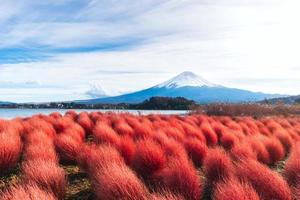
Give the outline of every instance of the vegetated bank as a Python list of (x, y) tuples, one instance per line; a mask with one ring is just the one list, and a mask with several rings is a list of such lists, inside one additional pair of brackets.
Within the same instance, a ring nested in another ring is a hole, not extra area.
[(210, 116), (195, 114), (181, 116), (177, 115), (140, 115), (92, 112), (77, 113), (73, 111), (69, 111), (64, 115), (53, 113), (49, 115), (37, 115), (26, 118), (18, 118), (11, 120), (0, 120), (0, 191), (0, 200), (26, 199), (35, 200), (42, 199), (57, 200), (68, 199), (149, 200), (210, 200), (245, 199), (249, 200), (270, 199), (291, 200), (300, 198), (300, 170), (299, 166), (300, 158), (300, 117), (293, 116), (285, 117), (280, 116), (255, 119), (251, 117)]

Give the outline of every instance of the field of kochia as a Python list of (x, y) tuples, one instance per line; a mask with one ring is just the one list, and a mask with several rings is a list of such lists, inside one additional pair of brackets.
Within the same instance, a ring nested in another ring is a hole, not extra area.
[(137, 115), (94, 112), (90, 113), (69, 111), (63, 116), (57, 112), (49, 115), (38, 115), (27, 118), (18, 118), (11, 120), (0, 120), (0, 200), (52, 200), (73, 199), (120, 200), (252, 200), (300, 200), (300, 117), (270, 117), (255, 119), (248, 117), (205, 116), (196, 114), (183, 116), (175, 115)]

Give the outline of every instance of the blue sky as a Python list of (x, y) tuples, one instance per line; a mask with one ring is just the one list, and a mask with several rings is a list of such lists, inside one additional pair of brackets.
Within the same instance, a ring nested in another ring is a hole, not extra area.
[(183, 71), (192, 71), (213, 82), (227, 86), (273, 93), (298, 94), (300, 85), (300, 38), (299, 10), (300, 6), (299, 0), (138, 0), (46, 0), (42, 1), (30, 0), (0, 0), (0, 101), (13, 101), (17, 102), (67, 100), (89, 98), (90, 91), (103, 92), (109, 95), (115, 95), (148, 87), (159, 83)]

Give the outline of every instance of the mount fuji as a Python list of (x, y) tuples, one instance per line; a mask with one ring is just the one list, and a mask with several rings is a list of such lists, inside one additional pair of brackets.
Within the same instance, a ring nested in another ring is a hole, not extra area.
[(150, 98), (154, 96), (169, 97), (183, 97), (188, 99), (193, 100), (199, 103), (230, 103), (251, 102), (260, 101), (266, 99), (280, 97), (283, 95), (271, 94), (267, 94), (259, 92), (254, 92), (246, 90), (231, 88), (226, 87), (212, 83), (197, 75), (191, 72), (184, 72), (167, 81), (150, 88), (135, 92), (118, 96), (112, 97), (100, 98), (87, 100), (75, 101), (78, 103), (88, 104), (107, 103), (139, 103)]

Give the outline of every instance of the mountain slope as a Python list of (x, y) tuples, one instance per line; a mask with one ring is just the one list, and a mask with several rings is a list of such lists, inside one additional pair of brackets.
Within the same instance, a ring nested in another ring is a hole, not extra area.
[(177, 76), (163, 83), (147, 89), (128, 94), (112, 97), (95, 99), (80, 101), (76, 101), (79, 103), (91, 104), (102, 103), (139, 103), (154, 96), (169, 97), (183, 97), (201, 103), (207, 103), (222, 102), (235, 103), (240, 102), (259, 101), (268, 98), (280, 97), (280, 95), (266, 94), (258, 92), (253, 92), (245, 90), (224, 87), (210, 82), (198, 76), (191, 72), (183, 72)]
[(0, 101), (0, 105), (7, 105), (12, 104), (14, 103), (8, 102)]
[(290, 105), (295, 104), (300, 104), (300, 95), (296, 96), (282, 97), (269, 99), (266, 101), (262, 101), (262, 103), (280, 104), (281, 103)]

